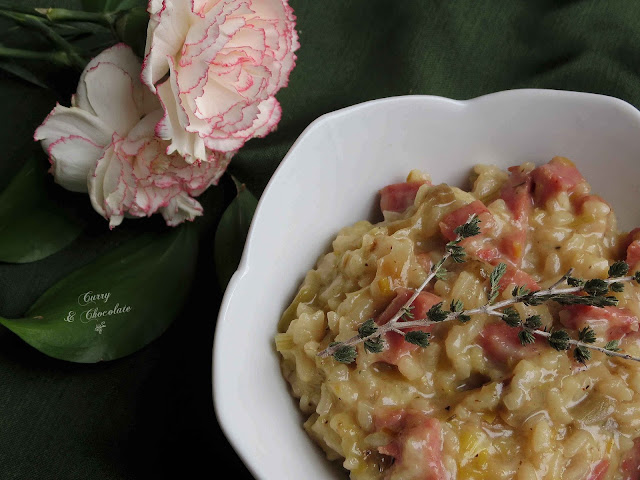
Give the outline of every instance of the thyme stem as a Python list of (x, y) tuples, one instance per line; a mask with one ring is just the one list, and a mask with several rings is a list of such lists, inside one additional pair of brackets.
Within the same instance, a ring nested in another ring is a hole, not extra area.
[[(548, 295), (552, 295), (578, 293), (583, 290), (583, 287), (579, 287), (557, 288), (564, 280), (569, 275), (567, 274), (547, 289), (538, 291), (531, 294), (518, 296), (493, 304), (487, 304), (480, 307), (459, 312), (451, 312), (444, 320), (437, 322), (433, 322), (426, 318), (399, 323), (400, 328), (426, 327), (458, 319), (462, 315), (466, 315), (485, 314), (502, 317), (498, 310), (515, 304), (522, 303), (525, 298), (529, 296), (538, 297)], [(602, 280), (608, 284), (631, 282), (635, 278), (632, 276), (616, 278)]]
[[(540, 315), (529, 316), (523, 323), (518, 312), (511, 306), (520, 303), (527, 305), (539, 305), (547, 301), (554, 301), (564, 305), (586, 305), (600, 308), (617, 305), (618, 299), (614, 296), (608, 296), (609, 292), (622, 292), (624, 283), (634, 281), (640, 283), (640, 271), (628, 276), (629, 266), (625, 261), (615, 262), (609, 267), (609, 279), (593, 279), (586, 281), (572, 277), (573, 268), (546, 289), (531, 292), (525, 285), (515, 285), (511, 298), (494, 304), (500, 290), (500, 282), (507, 270), (507, 265), (503, 263), (497, 265), (489, 277), (490, 287), (485, 304), (476, 308), (464, 310), (463, 301), (453, 299), (450, 312), (442, 309), (443, 302), (433, 305), (424, 318), (414, 319), (411, 313), (413, 303), (430, 282), (444, 272), (443, 265), (450, 257), (457, 263), (464, 262), (466, 253), (460, 243), (463, 239), (480, 234), (478, 225), (480, 221), (475, 215), (471, 215), (465, 224), (455, 227), (456, 239), (446, 244), (444, 256), (432, 267), (430, 272), (422, 283), (384, 325), (376, 326), (373, 317), (358, 327), (358, 334), (345, 341), (334, 342), (316, 355), (325, 358), (331, 356), (342, 363), (351, 363), (357, 356), (355, 345), (363, 343), (366, 352), (379, 353), (384, 349), (383, 336), (389, 332), (395, 332), (403, 336), (405, 341), (423, 347), (429, 346), (430, 333), (422, 331), (405, 331), (409, 329), (429, 327), (440, 323), (458, 320), (464, 323), (470, 320), (472, 315), (483, 314), (498, 317), (511, 327), (521, 329), (518, 338), (523, 346), (535, 342), (534, 336), (545, 337), (555, 350), (568, 350), (570, 345), (575, 345), (574, 358), (583, 364), (591, 357), (589, 350), (594, 350), (608, 355), (640, 362), (639, 358), (618, 351), (619, 340), (610, 341), (603, 347), (595, 347), (596, 334), (589, 325), (579, 331), (579, 340), (573, 340), (565, 330), (541, 329)], [(582, 292), (587, 295), (572, 295)], [(569, 286), (561, 287), (565, 282)]]
[[(374, 334), (364, 337), (357, 335), (347, 340), (328, 347), (318, 354), (320, 357), (325, 358), (333, 355), (337, 350), (343, 346), (351, 346), (384, 334), (390, 331), (394, 331), (404, 336), (406, 334), (401, 329), (409, 328), (407, 324), (418, 324), (415, 326), (423, 326), (425, 321), (429, 324), (434, 323), (426, 319), (424, 321), (400, 322), (398, 321), (403, 315), (406, 309), (411, 306), (418, 296), (435, 277), (442, 268), (443, 264), (451, 257), (452, 253), (448, 250), (439, 262), (432, 269), (430, 273), (420, 286), (416, 288), (413, 294), (390, 320), (386, 324), (379, 326), (377, 330)], [(463, 237), (459, 234), (456, 241), (460, 241)]]
[[(634, 361), (640, 362), (640, 358), (637, 358), (625, 353), (621, 352), (613, 351), (600, 347), (596, 346), (592, 344), (588, 344), (577, 340), (572, 339), (568, 339), (567, 342), (568, 343), (575, 346), (583, 347), (603, 353), (607, 355)], [(527, 331), (535, 335), (541, 336), (546, 338), (550, 338), (552, 334), (551, 332), (535, 329), (531, 329), (523, 326), (522, 328)]]

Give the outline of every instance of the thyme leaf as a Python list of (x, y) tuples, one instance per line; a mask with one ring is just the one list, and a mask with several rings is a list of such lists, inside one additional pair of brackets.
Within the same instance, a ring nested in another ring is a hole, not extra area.
[(422, 331), (417, 330), (415, 331), (407, 332), (404, 337), (405, 341), (409, 343), (417, 345), (424, 348), (430, 345), (430, 341), (429, 343), (430, 334)]
[[(466, 310), (461, 300), (453, 299), (450, 304), (450, 311), (443, 310), (444, 302), (439, 302), (431, 307), (424, 318), (415, 319), (413, 303), (421, 291), (435, 278), (444, 278), (446, 271), (443, 266), (448, 259), (460, 263), (466, 260), (466, 252), (460, 244), (463, 239), (480, 233), (480, 219), (473, 214), (465, 224), (455, 228), (457, 238), (445, 244), (445, 255), (430, 269), (430, 274), (392, 318), (383, 325), (377, 325), (372, 317), (359, 326), (357, 335), (344, 342), (334, 342), (317, 354), (324, 358), (331, 356), (338, 362), (349, 364), (356, 360), (357, 355), (356, 344), (364, 342), (364, 351), (377, 354), (389, 347), (382, 336), (391, 331), (404, 335), (405, 341), (424, 348), (429, 345), (431, 334), (415, 328), (427, 327), (440, 323), (456, 320), (463, 323), (469, 322), (474, 314), (487, 314), (501, 317), (509, 327), (518, 328), (518, 338), (522, 346), (533, 344), (538, 336), (545, 338), (551, 347), (559, 351), (566, 351), (573, 347), (573, 356), (578, 362), (585, 363), (591, 359), (594, 350), (607, 355), (640, 362), (640, 358), (621, 352), (618, 339), (609, 341), (602, 346), (596, 345), (598, 339), (594, 330), (587, 326), (577, 332), (577, 339), (573, 339), (566, 330), (555, 330), (551, 327), (543, 327), (540, 315), (531, 315), (522, 320), (520, 313), (512, 306), (518, 303), (533, 306), (551, 301), (564, 305), (586, 305), (600, 308), (618, 305), (618, 299), (609, 292), (622, 292), (626, 283), (632, 281), (640, 283), (640, 270), (629, 276), (629, 265), (625, 262), (614, 262), (609, 269), (609, 278), (585, 280), (572, 276), (572, 268), (548, 289), (532, 292), (524, 285), (516, 285), (512, 291), (512, 298), (495, 303), (499, 293), (499, 285), (508, 267), (503, 263), (498, 264), (491, 273), (489, 280), (488, 302), (483, 306)], [(564, 282), (569, 288), (560, 287)], [(411, 329), (404, 334), (404, 329)]]
[(364, 348), (366, 352), (373, 353), (380, 353), (384, 350), (385, 346), (384, 342), (380, 336), (364, 341)]
[(504, 263), (499, 263), (494, 269), (490, 275), (490, 283), (489, 304), (494, 303), (499, 293), (499, 282), (506, 272), (507, 265)]
[(629, 264), (624, 261), (615, 261), (610, 267), (608, 271), (609, 278), (615, 278), (622, 277), (627, 275), (629, 271)]
[[(355, 347), (351, 345), (343, 345), (345, 344), (339, 346), (333, 354), (334, 359), (338, 362), (346, 364), (349, 364), (354, 362), (357, 356), (357, 352)], [(331, 346), (338, 346), (335, 343)]]
[(358, 329), (358, 334), (360, 338), (368, 337), (374, 334), (378, 329), (375, 323), (373, 318), (370, 318), (361, 325)]

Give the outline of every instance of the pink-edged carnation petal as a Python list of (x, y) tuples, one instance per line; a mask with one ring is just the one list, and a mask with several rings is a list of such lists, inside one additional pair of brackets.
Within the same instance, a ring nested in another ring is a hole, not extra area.
[[(286, 0), (202, 0), (187, 2), (176, 0), (152, 1), (149, 10), (151, 17), (147, 38), (146, 53), (142, 76), (149, 87), (157, 90), (166, 115), (158, 125), (157, 133), (164, 139), (171, 141), (169, 152), (178, 152), (190, 161), (206, 160), (208, 155), (204, 148), (229, 152), (235, 151), (251, 138), (264, 136), (273, 130), (281, 117), (280, 107), (274, 97), (278, 90), (287, 85), (290, 72), (294, 68), (296, 57), (294, 53), (299, 47), (293, 12)], [(182, 8), (190, 2), (190, 9)], [(168, 72), (169, 80), (162, 80)]]
[(182, 191), (180, 194), (172, 198), (167, 206), (162, 208), (161, 212), (168, 226), (175, 226), (185, 221), (185, 220), (192, 221), (198, 216), (202, 216), (203, 210), (199, 202), (194, 199)]
[[(84, 193), (88, 192), (87, 178), (94, 165), (101, 156), (103, 152), (103, 148), (82, 137), (72, 135), (67, 137), (63, 137), (51, 144), (49, 148), (49, 154), (52, 161), (52, 165), (51, 169), (56, 183), (71, 191)], [(57, 158), (64, 159), (60, 161), (56, 161)]]
[(89, 192), (94, 208), (109, 221), (112, 228), (120, 224), (125, 217), (143, 217), (158, 213), (162, 214), (168, 225), (174, 226), (186, 220), (191, 220), (202, 214), (202, 207), (194, 198), (211, 185), (216, 183), (224, 172), (233, 154), (227, 153), (210, 152), (207, 161), (197, 161), (190, 163), (177, 153), (167, 154), (168, 142), (154, 135), (154, 123), (162, 116), (162, 111), (157, 111), (142, 119), (138, 125), (132, 129), (128, 137), (122, 138), (115, 134), (112, 142), (105, 150), (104, 154), (98, 161), (90, 177)]
[(125, 71), (110, 63), (102, 63), (86, 73), (85, 81), (87, 86), (87, 96), (95, 114), (115, 132), (124, 137), (136, 124), (140, 117), (138, 106), (135, 96), (134, 81)]
[[(133, 133), (130, 144), (141, 136), (145, 137), (156, 128), (154, 124), (139, 126), (139, 120), (152, 112), (158, 112), (148, 122), (160, 120), (162, 111), (159, 99), (141, 84), (139, 76), (142, 65), (129, 46), (119, 44), (105, 50), (89, 62), (81, 75), (76, 94), (72, 98), (72, 107), (56, 106), (34, 133), (34, 140), (39, 141), (49, 155), (52, 166), (51, 172), (57, 183), (70, 190), (84, 192), (88, 190), (88, 175), (95, 170), (98, 161), (111, 143), (114, 135), (124, 138), (134, 129), (146, 129), (144, 133)], [(99, 205), (103, 211), (106, 205)], [(130, 191), (121, 194), (131, 195)]]
[(81, 109), (74, 107), (69, 108), (57, 105), (50, 113), (44, 121), (36, 130), (34, 134), (34, 140), (43, 142), (41, 143), (46, 152), (52, 143), (68, 136), (81, 137), (96, 145), (106, 146), (110, 142), (113, 131), (101, 119)]

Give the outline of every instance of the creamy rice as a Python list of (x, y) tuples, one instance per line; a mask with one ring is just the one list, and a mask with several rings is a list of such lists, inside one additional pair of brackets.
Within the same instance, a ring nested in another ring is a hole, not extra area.
[[(307, 418), (304, 427), (331, 460), (340, 460), (353, 480), (502, 479), (533, 480), (629, 480), (638, 479), (640, 423), (640, 364), (595, 353), (586, 366), (574, 361), (570, 352), (558, 352), (540, 339), (531, 347), (511, 347), (507, 327), (497, 318), (477, 314), (466, 324), (451, 322), (433, 327), (430, 347), (370, 355), (359, 344), (357, 361), (349, 365), (316, 355), (331, 342), (350, 339), (365, 320), (378, 317), (405, 288), (417, 288), (444, 253), (443, 223), (456, 211), (478, 200), (489, 209), (481, 218), (491, 229), (467, 245), (468, 261), (462, 265), (447, 263), (448, 277), (430, 284), (425, 291), (449, 304), (452, 299), (461, 299), (467, 309), (486, 304), (488, 276), (498, 260), (510, 264), (513, 283), (502, 290), (500, 299), (510, 298), (513, 285), (527, 281), (545, 288), (556, 281), (572, 266), (576, 277), (605, 279), (610, 264), (626, 257), (631, 237), (617, 233), (614, 213), (606, 202), (590, 193), (590, 188), (567, 159), (556, 158), (542, 170), (527, 163), (509, 173), (492, 166), (479, 165), (471, 172), (470, 192), (446, 185), (431, 185), (428, 176), (414, 170), (406, 180), (415, 187), (415, 199), (404, 211), (385, 211), (385, 220), (375, 225), (365, 220), (342, 229), (314, 269), (308, 272), (291, 306), (283, 314), (276, 339), (283, 373)], [(600, 345), (615, 333), (624, 351), (640, 357), (637, 317), (640, 313), (640, 287), (627, 283), (624, 293), (617, 293), (620, 310), (611, 310), (612, 320), (593, 323)], [(584, 320), (585, 312), (549, 303), (536, 307), (516, 305), (522, 316), (540, 314), (545, 325), (571, 328)], [(568, 186), (550, 176), (573, 174)], [(513, 196), (525, 201), (525, 214)], [(624, 326), (613, 329), (619, 318), (624, 318)]]

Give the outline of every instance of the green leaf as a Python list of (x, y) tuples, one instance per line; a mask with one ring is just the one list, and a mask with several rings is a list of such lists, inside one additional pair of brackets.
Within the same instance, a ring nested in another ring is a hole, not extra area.
[(512, 291), (512, 296), (515, 297), (523, 297), (529, 294), (530, 290), (525, 286), (527, 285), (521, 285), (519, 286), (515, 286), (513, 290)]
[(440, 280), (446, 280), (449, 272), (445, 269), (446, 268), (441, 267), (435, 272), (435, 277)]
[(626, 275), (629, 271), (629, 265), (624, 261), (615, 261), (610, 267), (608, 272), (608, 276), (617, 278), (618, 277), (622, 277)]
[(596, 337), (596, 333), (591, 327), (587, 326), (585, 327), (579, 331), (579, 340), (585, 343), (595, 343), (597, 338)]
[(348, 345), (343, 345), (335, 352), (333, 356), (335, 360), (341, 363), (348, 364), (352, 363), (357, 358), (357, 352), (355, 347)]
[(494, 269), (490, 275), (490, 289), (488, 302), (491, 304), (495, 301), (499, 293), (499, 283), (501, 279), (504, 275), (506, 271), (507, 265), (504, 263), (499, 263)]
[(11, 60), (4, 60), (0, 62), (0, 70), (3, 70), (25, 81), (41, 88), (47, 89), (49, 88), (43, 80), (39, 78), (33, 71), (28, 69), (21, 65)]
[(607, 294), (609, 289), (608, 283), (603, 280), (599, 279), (591, 279), (585, 282), (584, 291), (589, 295), (594, 297), (603, 296)]
[(530, 331), (526, 330), (522, 330), (518, 333), (518, 337), (520, 342), (522, 346), (524, 346), (535, 343), (535, 337)]
[(406, 342), (417, 345), (421, 347), (426, 348), (431, 343), (429, 342), (430, 334), (419, 330), (417, 330), (406, 333), (404, 338)]
[(431, 307), (427, 313), (427, 318), (431, 321), (436, 322), (440, 322), (445, 320), (448, 316), (450, 312), (445, 311), (442, 309), (443, 305), (443, 302), (439, 302), (441, 303), (436, 304)]
[(58, 207), (47, 194), (47, 184), (53, 181), (44, 168), (45, 159), (33, 155), (5, 190), (0, 195), (0, 261), (15, 263), (25, 263), (42, 259), (58, 251), (68, 245), (81, 233), (83, 226), (81, 222), (72, 218), (70, 214)]
[(613, 292), (618, 292), (616, 293), (624, 292), (625, 285), (623, 283), (619, 282), (615, 282), (610, 284), (610, 290)]
[(459, 313), (463, 311), (464, 309), (464, 305), (462, 301), (458, 299), (452, 299), (450, 307), (451, 312)]
[(368, 337), (372, 335), (377, 331), (377, 327), (373, 319), (371, 317), (361, 325), (358, 329), (358, 333), (360, 338), (364, 338)]
[(459, 226), (454, 229), (454, 232), (462, 238), (466, 238), (478, 235), (480, 232), (479, 224), (481, 221), (477, 215), (473, 213), (469, 218), (464, 224)]
[(256, 198), (248, 191), (244, 185), (239, 185), (237, 195), (223, 214), (216, 232), (214, 256), (219, 284), (224, 289), (239, 265), (247, 235), (257, 203)]
[(21, 319), (7, 319), (0, 317), (0, 322), (36, 349), (52, 357), (74, 362), (89, 363), (120, 358), (138, 350), (162, 334), (180, 311), (188, 293), (196, 262), (198, 244), (195, 229), (189, 224), (163, 233), (145, 234), (131, 240), (64, 278), (44, 293)]
[(567, 284), (572, 287), (580, 287), (584, 286), (585, 282), (584, 280), (574, 277), (570, 276), (568, 277), (567, 278)]
[(413, 305), (409, 305), (411, 306), (401, 308), (402, 312), (401, 318), (406, 321), (408, 321), (414, 318), (414, 313), (413, 315), (412, 311), (415, 307)]
[(364, 341), (364, 348), (366, 352), (371, 353), (380, 353), (384, 350), (385, 346), (384, 342), (380, 336)]
[(527, 317), (524, 324), (526, 328), (533, 329), (533, 330), (538, 329), (542, 326), (541, 316), (539, 315), (534, 315)]
[(590, 350), (589, 350), (583, 346), (579, 346), (575, 348), (573, 353), (575, 360), (579, 362), (584, 364), (589, 360), (591, 359), (591, 354)]
[(551, 347), (559, 351), (563, 351), (569, 349), (569, 342), (570, 338), (567, 332), (563, 330), (559, 330), (552, 332), (551, 336), (547, 339)]
[(466, 260), (466, 254), (464, 248), (459, 245), (455, 242), (450, 242), (445, 245), (446, 250), (450, 253), (452, 259), (457, 263), (464, 263)]
[(617, 340), (611, 340), (605, 344), (603, 348), (607, 350), (612, 352), (616, 352), (620, 351), (619, 345), (619, 341)]
[(521, 325), (521, 318), (519, 312), (513, 307), (505, 307), (502, 312), (502, 318), (505, 323), (511, 327), (517, 327)]
[(554, 294), (547, 296), (540, 296), (536, 298), (541, 301), (553, 300), (563, 305), (586, 305), (598, 307), (600, 308), (608, 306), (616, 306), (619, 302), (618, 298), (611, 296), (582, 296), (570, 294)]

